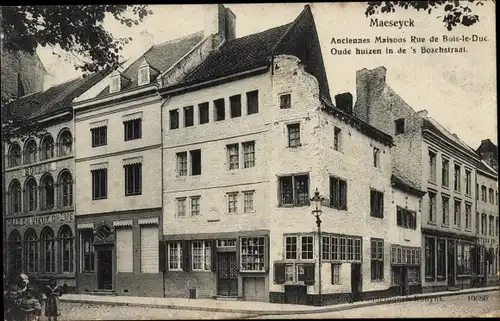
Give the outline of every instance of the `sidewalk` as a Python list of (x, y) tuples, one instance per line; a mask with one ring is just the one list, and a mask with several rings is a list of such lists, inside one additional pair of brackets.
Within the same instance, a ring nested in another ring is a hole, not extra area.
[(474, 288), (455, 291), (434, 292), (364, 301), (326, 306), (322, 307), (301, 305), (268, 303), (264, 302), (238, 301), (203, 299), (165, 298), (123, 296), (100, 296), (81, 294), (67, 294), (61, 297), (59, 301), (66, 302), (91, 303), (96, 304), (115, 305), (138, 306), (154, 308), (189, 310), (220, 312), (239, 313), (257, 315), (300, 314), (331, 312), (363, 307), (400, 302), (422, 300), (427, 300), (431, 301), (434, 298), (464, 294), (497, 291), (500, 289), (499, 285), (490, 287)]

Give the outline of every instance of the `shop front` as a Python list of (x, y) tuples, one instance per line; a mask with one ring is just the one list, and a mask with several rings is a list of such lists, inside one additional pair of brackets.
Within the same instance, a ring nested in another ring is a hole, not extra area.
[(420, 273), (421, 267), (420, 259), (421, 255), (421, 247), (411, 247), (394, 244), (391, 247), (391, 258), (392, 284), (398, 286), (398, 295), (408, 295), (422, 292)]

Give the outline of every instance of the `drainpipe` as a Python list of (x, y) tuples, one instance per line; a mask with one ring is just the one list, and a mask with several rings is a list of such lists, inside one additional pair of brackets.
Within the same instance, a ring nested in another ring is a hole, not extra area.
[(76, 189), (76, 181), (77, 177), (76, 172), (76, 137), (75, 133), (76, 127), (76, 112), (72, 107), (72, 134), (73, 144), (72, 148), (73, 158), (73, 171), (72, 175), (73, 179), (72, 187), (73, 191), (72, 196), (73, 196), (74, 228), (74, 249), (73, 253), (75, 257), (74, 259), (75, 269), (74, 267), (75, 279), (75, 293), (79, 293), (79, 283), (80, 261), (78, 258), (80, 254), (81, 254), (79, 250), (81, 247), (79, 235), (79, 232), (77, 228), (77, 222), (76, 224), (77, 217), (76, 212), (77, 214)]

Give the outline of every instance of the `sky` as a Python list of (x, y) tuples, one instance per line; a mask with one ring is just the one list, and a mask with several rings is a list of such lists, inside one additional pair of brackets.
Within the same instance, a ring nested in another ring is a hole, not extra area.
[[(398, 7), (394, 14), (378, 14), (369, 18), (365, 17), (366, 3), (310, 3), (320, 42), (332, 97), (338, 93), (351, 92), (356, 99), (356, 71), (365, 68), (371, 69), (384, 65), (387, 70), (386, 83), (416, 111), (425, 109), (435, 119), (474, 149), (478, 147), (482, 139), (489, 138), (497, 145), (497, 119), (495, 21), (495, 7), (491, 2), (471, 8), (480, 16), (480, 22), (470, 27), (459, 26), (448, 32), (439, 17), (443, 12), (406, 11)], [(136, 59), (153, 44), (178, 38), (204, 29), (204, 5), (149, 5), (154, 14), (149, 16), (139, 25), (131, 28), (121, 25), (111, 17), (105, 20), (104, 27), (116, 37), (132, 37), (133, 41), (123, 49), (122, 55), (127, 58)], [(306, 3), (294, 3), (274, 4), (230, 4), (225, 6), (231, 9), (236, 16), (236, 37), (240, 37), (291, 22), (300, 14)], [(58, 84), (79, 75), (72, 65), (54, 56), (51, 48), (39, 48), (38, 53), (49, 74), (48, 85)], [(356, 48), (390, 48), (397, 52), (399, 48), (405, 48), (408, 53), (414, 47), (418, 54), (346, 55), (331, 55), (332, 48), (349, 49), (354, 52)], [(443, 46), (466, 47), (466, 53), (430, 54), (420, 54), (421, 45), (430, 47)], [(382, 20), (402, 20), (413, 19), (415, 27), (380, 27), (370, 26), (370, 18)], [(489, 40), (464, 43), (443, 43), (443, 36), (473, 36), (485, 37)], [(371, 38), (371, 44), (331, 44), (333, 38)], [(405, 44), (373, 44), (376, 36), (408, 39)], [(427, 43), (410, 43), (410, 36), (425, 38)], [(433, 36), (439, 38), (439, 43), (430, 43), (429, 38)]]

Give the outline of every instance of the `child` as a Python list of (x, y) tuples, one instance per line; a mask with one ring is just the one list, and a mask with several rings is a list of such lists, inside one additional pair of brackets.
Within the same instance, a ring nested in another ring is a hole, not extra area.
[(60, 315), (58, 307), (59, 303), (59, 297), (64, 293), (57, 284), (55, 279), (51, 278), (46, 288), (45, 294), (47, 298), (45, 306), (45, 316), (48, 317), (48, 321), (57, 321), (57, 317)]

